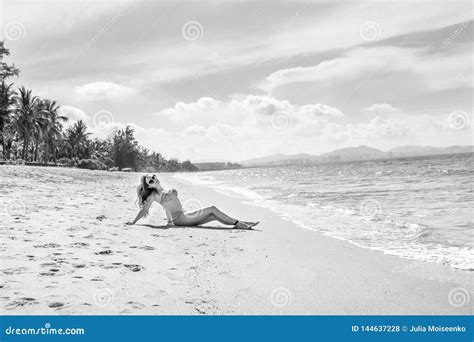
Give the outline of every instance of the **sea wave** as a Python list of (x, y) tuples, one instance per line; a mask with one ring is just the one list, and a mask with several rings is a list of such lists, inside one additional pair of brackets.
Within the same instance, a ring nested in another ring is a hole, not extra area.
[[(253, 176), (236, 177), (235, 174), (219, 171), (219, 173), (208, 173), (178, 174), (174, 177), (199, 185), (209, 187), (222, 194), (239, 199), (248, 204), (269, 209), (277, 214), (283, 219), (289, 221), (302, 228), (319, 232), (327, 236), (352, 243), (357, 246), (370, 249), (405, 258), (446, 264), (454, 268), (470, 271), (474, 270), (474, 255), (472, 246), (466, 245), (458, 242), (446, 243), (445, 231), (436, 229), (420, 222), (438, 209), (411, 208), (397, 211), (387, 207), (371, 216), (363, 215), (358, 201), (366, 197), (368, 193), (386, 197), (389, 192), (371, 188), (365, 189), (364, 194), (356, 193), (349, 191), (342, 195), (334, 191), (330, 196), (321, 196), (321, 193), (312, 193), (306, 188), (295, 191), (291, 189), (292, 183), (288, 183), (284, 191), (267, 181), (260, 183), (251, 180)], [(347, 196), (356, 201), (352, 204), (342, 201)], [(275, 173), (273, 169), (271, 173), (273, 178)], [(262, 169), (254, 172), (263, 173)], [(254, 171), (246, 170), (250, 174)], [(332, 201), (327, 200), (332, 197)]]

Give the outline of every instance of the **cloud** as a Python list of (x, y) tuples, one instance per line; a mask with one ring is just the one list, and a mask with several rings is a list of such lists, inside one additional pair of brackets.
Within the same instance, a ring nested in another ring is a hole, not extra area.
[(176, 103), (174, 107), (166, 108), (160, 111), (159, 115), (165, 116), (172, 120), (177, 122), (185, 120), (187, 121), (192, 119), (192, 117), (197, 117), (201, 113), (210, 113), (217, 109), (220, 105), (220, 102), (212, 98), (208, 97), (201, 97), (197, 102), (188, 103), (180, 102)]
[(295, 105), (286, 100), (280, 100), (268, 95), (249, 95), (244, 98), (239, 100), (234, 99), (229, 104), (229, 108), (238, 111), (244, 111), (253, 114), (258, 114), (264, 116), (272, 115), (276, 112), (287, 112), (298, 118), (306, 117), (307, 118), (330, 117), (341, 117), (345, 115), (337, 108), (324, 104), (317, 103), (315, 104), (308, 104), (301, 106)]
[(299, 111), (304, 114), (311, 117), (311, 116), (316, 117), (342, 117), (345, 115), (339, 109), (327, 105), (321, 104), (316, 104), (314, 105), (305, 105), (299, 108)]
[[(178, 154), (192, 159), (193, 155), (198, 155), (198, 159), (215, 159), (221, 156), (227, 156), (222, 159), (239, 160), (252, 156), (276, 152), (272, 149), (279, 149), (281, 144), (294, 147), (298, 145), (287, 145), (291, 141), (298, 141), (300, 136), (311, 137), (328, 122), (338, 122), (345, 117), (341, 110), (329, 105), (317, 103), (312, 104), (298, 105), (266, 95), (249, 95), (224, 101), (207, 97), (201, 98), (194, 102), (188, 103), (181, 102), (172, 107), (164, 109), (155, 114), (156, 125), (160, 127), (167, 127), (169, 140), (161, 147), (167, 149), (175, 145), (182, 147)], [(302, 132), (303, 128), (309, 131)]]
[[(416, 120), (407, 116), (392, 117), (386, 118), (376, 116), (368, 122), (364, 122), (355, 124), (348, 124), (340, 127), (338, 134), (346, 135), (349, 142), (352, 139), (371, 140), (369, 139), (391, 138), (406, 137), (414, 134), (412, 129)], [(427, 122), (431, 124), (431, 117)]]
[(271, 73), (260, 85), (261, 89), (270, 92), (276, 88), (293, 83), (306, 82), (323, 84), (328, 83), (358, 81), (376, 74), (377, 79), (400, 73), (407, 73), (420, 81), (427, 88), (432, 91), (436, 91), (464, 87), (472, 87), (472, 78), (462, 76), (472, 73), (470, 48), (452, 55), (428, 54), (424, 49), (417, 49), (382, 46), (383, 47), (358, 48), (347, 51), (343, 56), (325, 61), (313, 66), (282, 69)]
[(280, 100), (268, 95), (248, 95), (244, 97), (231, 99), (227, 101), (218, 100), (207, 97), (200, 98), (196, 102), (188, 103), (179, 102), (173, 107), (164, 109), (155, 114), (161, 125), (165, 125), (170, 124), (181, 130), (184, 135), (203, 135), (206, 128), (220, 124), (219, 130), (227, 130), (228, 135), (232, 133), (227, 127), (245, 126), (248, 128), (252, 126), (271, 126), (272, 120), (275, 121), (275, 117), (283, 115), (289, 117), (287, 119), (295, 122), (316, 123), (322, 120), (335, 120), (344, 117), (343, 111), (329, 105), (317, 103), (300, 106), (293, 104), (286, 100)]
[(353, 123), (329, 123), (323, 127), (321, 136), (325, 141), (348, 146), (352, 146), (364, 144), (381, 148), (390, 148), (402, 145), (428, 145), (439, 146), (441, 141), (444, 145), (455, 144), (471, 144), (472, 135), (474, 131), (470, 124), (472, 115), (462, 111), (458, 111), (451, 113), (435, 117), (428, 115), (412, 115), (400, 114), (376, 116), (365, 122)]
[(193, 125), (188, 127), (187, 127), (181, 132), (183, 136), (202, 136), (206, 134), (207, 132), (206, 128), (198, 125)]
[(74, 90), (75, 93), (81, 96), (90, 97), (100, 99), (100, 98), (113, 99), (121, 98), (129, 96), (135, 92), (131, 88), (111, 82), (98, 81), (96, 82), (90, 83), (75, 87)]
[(59, 111), (62, 116), (65, 116), (69, 118), (68, 122), (64, 126), (68, 126), (78, 120), (82, 120), (86, 122), (90, 121), (90, 116), (88, 116), (85, 112), (78, 108), (73, 106), (68, 105), (65, 105), (61, 106)]
[(373, 104), (370, 106), (365, 108), (364, 111), (375, 114), (379, 114), (394, 113), (399, 111), (399, 109), (387, 103), (382, 103), (384, 104)]
[[(283, 69), (274, 72), (269, 75), (261, 86), (261, 88), (268, 91), (286, 84), (301, 82), (330, 82), (357, 79), (364, 75), (368, 75), (373, 72), (382, 69), (397, 69), (402, 62), (412, 57), (403, 49), (392, 47), (378, 47), (376, 48), (360, 48), (348, 52), (342, 57), (324, 61), (316, 65), (307, 67), (298, 67)], [(409, 63), (403, 62), (404, 65)]]

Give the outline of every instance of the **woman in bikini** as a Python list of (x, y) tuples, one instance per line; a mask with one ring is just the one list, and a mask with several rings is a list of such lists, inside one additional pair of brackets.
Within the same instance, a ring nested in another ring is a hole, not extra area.
[(188, 213), (184, 213), (182, 206), (175, 189), (166, 191), (162, 188), (156, 175), (146, 175), (141, 178), (141, 182), (137, 189), (138, 199), (140, 210), (134, 221), (126, 224), (134, 224), (140, 219), (148, 215), (148, 211), (154, 201), (158, 202), (165, 210), (169, 225), (182, 226), (198, 226), (213, 221), (217, 221), (226, 225), (232, 225), (236, 228), (241, 229), (250, 229), (260, 222), (246, 222), (235, 219), (227, 215), (214, 206), (204, 208), (194, 212)]

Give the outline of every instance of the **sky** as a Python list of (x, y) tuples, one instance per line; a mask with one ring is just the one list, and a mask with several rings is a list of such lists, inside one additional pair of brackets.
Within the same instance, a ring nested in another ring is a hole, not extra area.
[(55, 99), (71, 123), (82, 118), (96, 137), (107, 137), (113, 129), (131, 125), (140, 144), (167, 156), (196, 161), (236, 161), (278, 153), (305, 153), (318, 154), (349, 146), (367, 145), (385, 150), (402, 145), (473, 145), (473, 53), (473, 10), (471, 1), (458, 0), (438, 1), (419, 0), (389, 1), (221, 1), (156, 1), (0, 0), (0, 38), (12, 52), (6, 62), (14, 62), (21, 70), (20, 78), (12, 79), (16, 86), (24, 85), (41, 97)]

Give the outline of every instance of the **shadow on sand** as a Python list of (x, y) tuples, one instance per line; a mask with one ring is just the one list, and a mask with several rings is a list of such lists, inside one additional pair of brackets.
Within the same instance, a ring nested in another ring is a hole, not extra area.
[(261, 231), (263, 230), (253, 228), (251, 229), (241, 229), (232, 227), (228, 228), (227, 227), (209, 226), (175, 226), (161, 225), (163, 226), (158, 225), (144, 224), (139, 224), (139, 226), (143, 226), (155, 229), (160, 229), (164, 230), (171, 229), (185, 229), (189, 228), (198, 229), (217, 230), (230, 231), (230, 230), (237, 231)]

